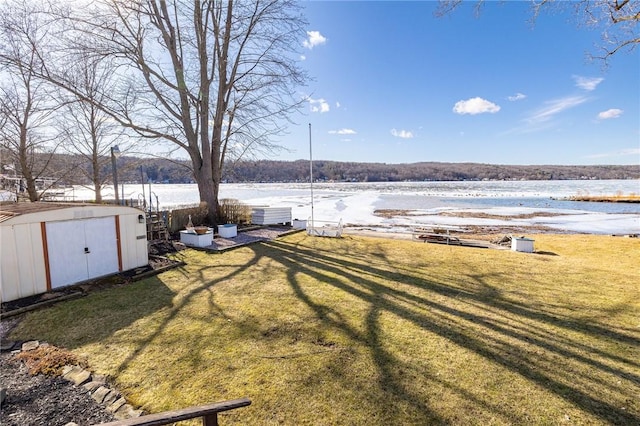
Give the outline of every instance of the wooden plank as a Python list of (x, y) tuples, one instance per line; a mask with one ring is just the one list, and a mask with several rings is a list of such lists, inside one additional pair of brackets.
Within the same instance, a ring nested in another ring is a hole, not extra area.
[(203, 417), (203, 426), (218, 426), (218, 422), (217, 413), (216, 413)]
[(51, 292), (52, 288), (51, 281), (51, 276), (49, 258), (47, 237), (46, 226), (46, 222), (40, 222), (42, 239), (43, 249), (43, 254), (45, 263), (46, 285), (46, 290)]
[(159, 413), (102, 424), (99, 426), (157, 426), (166, 425), (181, 421), (202, 417), (206, 425), (217, 425), (217, 413), (231, 410), (242, 407), (248, 406), (252, 403), (247, 397), (238, 399), (187, 408)]

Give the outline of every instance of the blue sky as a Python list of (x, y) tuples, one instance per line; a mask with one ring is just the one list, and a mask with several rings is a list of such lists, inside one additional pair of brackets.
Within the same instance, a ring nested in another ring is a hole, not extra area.
[(287, 150), (278, 157), (286, 160), (309, 159), (308, 122), (312, 125), (313, 157), (318, 160), (399, 163), (427, 161), (509, 164), (640, 164), (640, 49), (618, 53), (605, 65), (601, 60), (589, 60), (588, 53), (598, 53), (603, 29), (579, 26), (573, 13), (543, 13), (533, 25), (530, 2), (487, 2), (478, 17), (474, 12), (475, 2), (466, 3), (452, 14), (442, 18), (434, 17), (437, 2), (314, 2), (305, 3), (309, 39), (303, 41), (301, 64), (314, 79), (300, 94), (308, 99), (304, 114), (294, 117), (295, 122), (280, 142)]

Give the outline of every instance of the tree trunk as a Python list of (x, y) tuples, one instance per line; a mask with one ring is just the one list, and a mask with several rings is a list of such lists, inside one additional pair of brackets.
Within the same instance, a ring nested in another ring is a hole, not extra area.
[(91, 163), (92, 171), (92, 180), (94, 184), (95, 196), (95, 200), (98, 204), (102, 203), (101, 188), (100, 168), (97, 147), (94, 143), (94, 148), (92, 154), (92, 165)]
[[(35, 181), (27, 163), (26, 158), (21, 155), (20, 158), (20, 164), (22, 172), (23, 177), (26, 182), (26, 190), (30, 201), (34, 202), (39, 200), (39, 196), (36, 188)], [(22, 182), (20, 186), (22, 190)]]
[(194, 177), (197, 183), (201, 202), (205, 202), (207, 204), (208, 212), (208, 218), (210, 222), (210, 225), (215, 226), (217, 223), (218, 197), (217, 199), (218, 192), (218, 188), (215, 186), (210, 172), (212, 168), (203, 166), (199, 167), (194, 167)]
[(98, 181), (94, 181), (95, 198), (95, 202), (98, 204), (101, 204), (102, 202), (101, 189), (101, 185)]
[[(28, 133), (26, 125), (21, 126), (20, 133), (20, 143), (18, 153), (18, 160), (20, 165), (21, 173), (26, 183), (26, 190), (30, 201), (35, 202), (39, 200), (39, 197), (36, 188), (35, 181), (28, 159), (28, 146), (27, 142), (28, 138)], [(19, 187), (22, 191), (22, 182)]]
[(221, 181), (221, 166), (219, 158), (220, 158), (220, 141), (216, 137), (216, 127), (214, 124), (214, 137), (211, 158), (211, 165), (210, 165), (212, 184), (214, 189), (215, 199), (215, 205), (216, 219), (220, 219), (219, 210), (219, 202), (218, 198), (219, 192), (219, 188)]

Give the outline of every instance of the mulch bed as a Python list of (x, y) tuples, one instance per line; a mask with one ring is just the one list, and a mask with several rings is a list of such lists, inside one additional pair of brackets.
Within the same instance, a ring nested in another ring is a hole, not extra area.
[(16, 426), (33, 425), (50, 426), (65, 425), (69, 422), (73, 422), (80, 426), (103, 423), (117, 420), (114, 416), (97, 403), (83, 387), (79, 387), (60, 377), (40, 374), (36, 375), (31, 375), (23, 361), (18, 359), (10, 351), (21, 343), (7, 342), (6, 337), (20, 320), (19, 316), (14, 318), (3, 318), (0, 324), (0, 343), (2, 350), (0, 354), (0, 388), (6, 388), (6, 395), (4, 400), (0, 405), (0, 424), (4, 426)]
[(114, 416), (94, 400), (84, 388), (76, 386), (70, 382), (60, 377), (48, 376), (42, 374), (34, 375), (29, 374), (23, 362), (14, 358), (12, 354), (3, 351), (0, 355), (0, 386), (6, 387), (6, 397), (0, 408), (0, 425), (7, 426), (40, 425), (45, 426), (63, 426), (72, 421), (80, 426), (104, 423), (116, 420)]

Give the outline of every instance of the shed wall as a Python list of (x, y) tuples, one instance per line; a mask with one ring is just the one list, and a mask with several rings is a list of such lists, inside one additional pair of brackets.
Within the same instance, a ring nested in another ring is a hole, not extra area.
[(0, 300), (6, 301), (46, 292), (46, 273), (44, 264), (42, 236), (40, 223), (28, 223), (10, 226), (4, 226), (0, 228), (0, 238), (2, 245), (0, 269)]
[(146, 224), (138, 220), (138, 216), (145, 213), (133, 208), (117, 206), (80, 206), (20, 215), (0, 223), (0, 301), (8, 301), (47, 292), (47, 277), (45, 263), (45, 254), (41, 224), (68, 220), (118, 216), (120, 231), (119, 247), (123, 271), (148, 265), (148, 250), (146, 236)]

